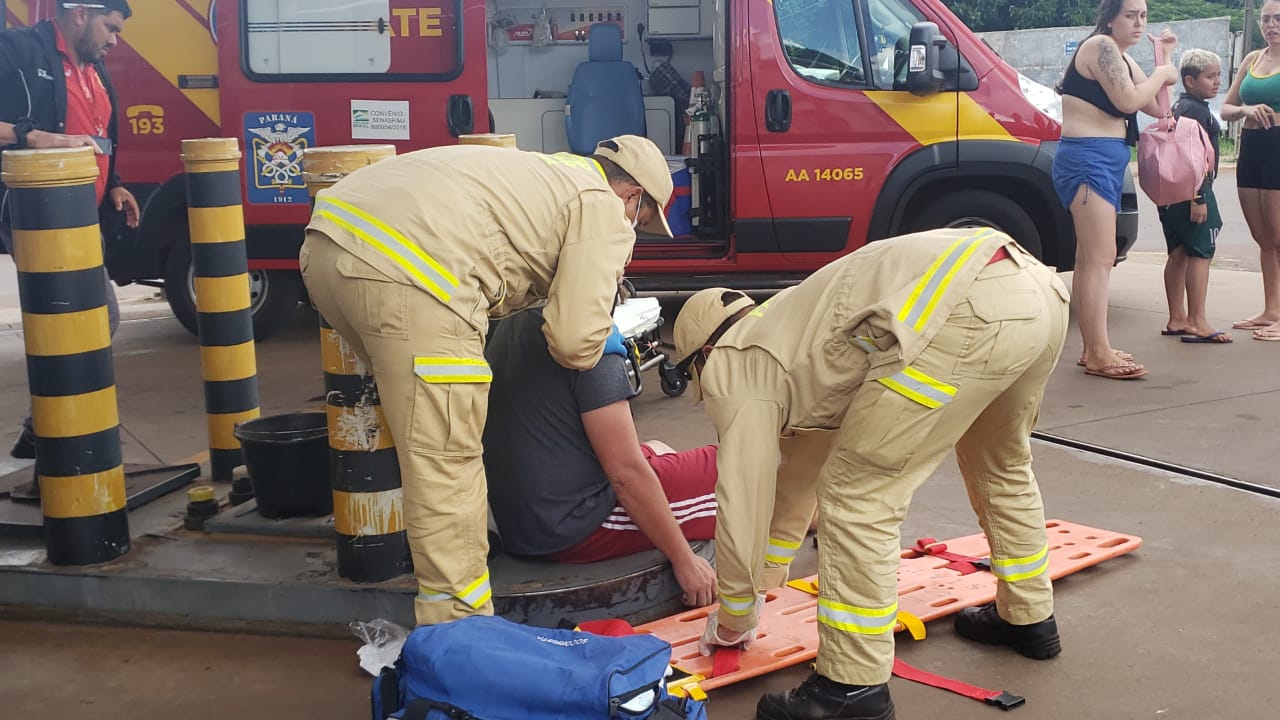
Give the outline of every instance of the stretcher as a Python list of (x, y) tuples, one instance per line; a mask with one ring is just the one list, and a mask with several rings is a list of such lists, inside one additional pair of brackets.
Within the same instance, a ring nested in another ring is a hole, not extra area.
[[(716, 673), (712, 659), (699, 654), (697, 644), (713, 606), (691, 610), (635, 627), (636, 632), (655, 634), (673, 645), (672, 662), (681, 676), (668, 686), (695, 695), (814, 659), (817, 654), (817, 575), (792, 581), (787, 586), (769, 591), (760, 617), (758, 637), (750, 649), (740, 652), (736, 669)], [(927, 540), (903, 551), (898, 575), (899, 593), (899, 631), (908, 631), (915, 640), (924, 638), (924, 623), (995, 600), (997, 578), (983, 567), (990, 551), (983, 533), (938, 543)], [(1140, 548), (1142, 538), (1057, 520), (1046, 521), (1049, 538), (1049, 574), (1054, 580)]]
[(660, 332), (663, 321), (659, 299), (651, 297), (631, 297), (616, 306), (613, 314), (614, 322), (624, 339), (624, 344), (628, 350), (628, 375), (635, 393), (639, 394), (643, 389), (641, 372), (657, 366), (662, 391), (669, 397), (677, 397), (687, 389), (687, 381), (663, 349)]

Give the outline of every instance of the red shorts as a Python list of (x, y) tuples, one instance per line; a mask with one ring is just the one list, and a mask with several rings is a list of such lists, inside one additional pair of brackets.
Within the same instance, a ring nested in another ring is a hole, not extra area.
[[(716, 520), (715, 482), (717, 477), (716, 460), (716, 446), (710, 445), (660, 456), (643, 444), (641, 450), (660, 481), (672, 512), (687, 540), (713, 540)], [(623, 507), (618, 505), (599, 528), (579, 544), (551, 557), (557, 562), (578, 563), (596, 562), (654, 549), (654, 545), (638, 527)]]

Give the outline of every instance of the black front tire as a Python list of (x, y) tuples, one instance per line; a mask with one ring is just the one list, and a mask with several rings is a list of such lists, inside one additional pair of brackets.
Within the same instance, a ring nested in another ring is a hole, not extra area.
[[(251, 305), (255, 341), (264, 341), (285, 325), (294, 314), (304, 291), (299, 272), (283, 270), (250, 270)], [(172, 248), (166, 261), (163, 278), (166, 299), (176, 318), (193, 335), (198, 334), (197, 313), (194, 294), (191, 289), (191, 255), (189, 243), (184, 240)]]
[(1011, 198), (987, 190), (964, 190), (946, 194), (934, 201), (925, 200), (918, 207), (917, 219), (911, 224), (908, 233), (941, 228), (991, 227), (1002, 231), (1013, 237), (1024, 249), (1043, 261), (1042, 243), (1039, 231), (1031, 217)]

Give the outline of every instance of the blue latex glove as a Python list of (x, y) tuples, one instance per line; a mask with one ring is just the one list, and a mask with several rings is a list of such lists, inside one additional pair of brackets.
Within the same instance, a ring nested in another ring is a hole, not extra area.
[(615, 324), (610, 335), (605, 341), (603, 354), (614, 354), (627, 359), (629, 354), (625, 344), (624, 338)]

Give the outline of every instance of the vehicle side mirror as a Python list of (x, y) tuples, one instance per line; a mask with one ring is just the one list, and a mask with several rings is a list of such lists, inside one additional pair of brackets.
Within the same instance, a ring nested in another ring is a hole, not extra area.
[(936, 24), (931, 22), (921, 22), (913, 25), (911, 29), (906, 87), (914, 95), (925, 96), (934, 94), (942, 90), (945, 84), (945, 78), (940, 60), (941, 51), (949, 43), (940, 32)]

